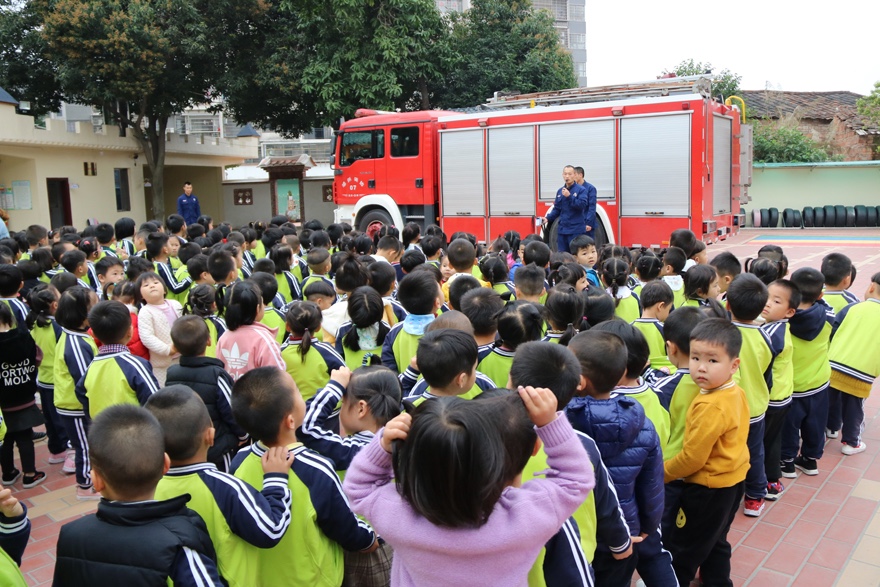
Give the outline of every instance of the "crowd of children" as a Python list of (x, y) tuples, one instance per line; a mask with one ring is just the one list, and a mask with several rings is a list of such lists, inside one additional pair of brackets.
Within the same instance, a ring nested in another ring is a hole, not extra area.
[[(760, 517), (766, 501), (784, 497), (784, 479), (816, 474), (828, 439), (839, 438), (845, 456), (863, 452), (864, 401), (880, 371), (880, 356), (871, 334), (880, 324), (880, 272), (874, 275), (862, 301), (849, 291), (857, 270), (844, 254), (829, 253), (819, 268), (790, 271), (782, 249), (768, 244), (744, 264), (727, 251), (708, 259), (706, 247), (690, 230), (675, 230), (665, 251), (596, 245), (587, 235), (570, 239), (570, 251), (553, 251), (539, 236), (508, 233), (484, 246), (471, 235), (411, 224), (360, 234), (343, 224), (294, 226), (284, 216), (238, 228), (203, 217), (193, 226), (173, 216), (137, 227), (133, 219), (51, 231), (36, 225), (0, 241), (0, 410), (2, 485), (33, 488), (47, 478), (34, 461), (35, 427), (45, 424), (52, 464), (75, 476), (79, 500), (100, 500), (97, 513), (64, 525), (59, 535), (54, 584), (302, 585), (334, 587), (472, 584), (629, 586), (636, 572), (648, 587), (687, 585), (699, 575), (704, 585), (731, 585), (728, 531), (737, 512)], [(15, 578), (29, 527), (25, 509), (6, 488), (0, 492), (0, 576)]]

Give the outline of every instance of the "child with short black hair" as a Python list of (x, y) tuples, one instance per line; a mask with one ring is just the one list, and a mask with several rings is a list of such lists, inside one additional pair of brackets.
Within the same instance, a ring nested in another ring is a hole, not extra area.
[(370, 278), (370, 286), (374, 289), (381, 295), (385, 307), (384, 312), (386, 322), (392, 326), (405, 319), (407, 313), (400, 302), (394, 298), (394, 294), (397, 283), (397, 274), (393, 267), (389, 263), (374, 262), (369, 265), (368, 269)]
[(443, 304), (443, 292), (432, 274), (425, 271), (416, 271), (405, 276), (398, 286), (398, 299), (408, 313), (404, 320), (393, 327), (384, 340), (382, 354), (382, 364), (398, 373), (403, 373), (416, 353), (419, 338), (424, 334), (425, 329), (434, 319), (436, 313)]
[(122, 217), (117, 220), (114, 225), (114, 229), (117, 251), (124, 251), (130, 257), (135, 255), (136, 251), (132, 238), (135, 234), (136, 223), (132, 218), (126, 217)]
[[(165, 387), (150, 398), (145, 407), (156, 417), (163, 429), (165, 449), (171, 465), (156, 487), (156, 499), (170, 499), (188, 494), (194, 497), (187, 506), (202, 517), (215, 547), (219, 574), (231, 586), (243, 586), (262, 583), (258, 554), (260, 548), (271, 548), (278, 544), (290, 524), (291, 492), (287, 485), (287, 474), (294, 457), (283, 447), (275, 447), (266, 452), (262, 464), (264, 474), (260, 491), (224, 471), (218, 470), (208, 456), (218, 440), (209, 410), (198, 394), (184, 384)], [(201, 323), (195, 318), (193, 324)]]
[(118, 283), (125, 278), (125, 265), (117, 256), (107, 255), (95, 263), (95, 270), (99, 287), (97, 292), (100, 299), (107, 299), (106, 292), (109, 285)]
[(216, 285), (226, 287), (232, 284), (238, 279), (235, 261), (229, 252), (220, 250), (215, 250), (208, 256), (207, 265), (207, 270)]
[(210, 340), (210, 334), (205, 320), (197, 316), (191, 315), (180, 318), (172, 327), (171, 336), (175, 349), (181, 355), (179, 364), (169, 367), (166, 382), (166, 386), (179, 385), (186, 385), (198, 395), (206, 406), (211, 419), (214, 432), (213, 445), (208, 449), (207, 460), (215, 465), (219, 471), (228, 472), (233, 457), (241, 442), (247, 440), (247, 434), (233, 419), (231, 405), (233, 380), (223, 367), (223, 363), (219, 359), (207, 356), (205, 351)]
[(685, 300), (682, 306), (692, 306), (699, 307), (708, 305), (710, 300), (715, 300), (720, 294), (719, 278), (715, 270), (711, 265), (705, 264), (699, 264), (692, 267), (684, 274), (685, 284), (684, 296)]
[(834, 320), (834, 311), (822, 300), (825, 277), (814, 268), (802, 268), (792, 272), (791, 281), (801, 294), (801, 302), (796, 312), (789, 320), (793, 349), (793, 405), (786, 417), (782, 435), (782, 477), (797, 478), (797, 469), (805, 474), (814, 476), (818, 474), (818, 461), (824, 454), (826, 427), (835, 432), (840, 429), (840, 412), (834, 409), (832, 399), (834, 395), (829, 386), (832, 371), (829, 361), (829, 349)]
[(842, 253), (832, 252), (823, 258), (820, 270), (825, 280), (825, 289), (822, 298), (837, 314), (850, 304), (860, 302), (859, 298), (848, 290), (856, 276), (856, 270), (850, 258)]
[(255, 272), (247, 279), (257, 284), (260, 289), (265, 310), (262, 318), (260, 322), (276, 332), (276, 339), (279, 344), (283, 344), (287, 337), (287, 328), (285, 318), (285, 314), (278, 306), (280, 301), (282, 309), (288, 305), (284, 303), (283, 297), (279, 300), (277, 287), (278, 283), (274, 276), (266, 273), (259, 272)]
[[(348, 297), (348, 310), (350, 321), (343, 324), (336, 333), (335, 348), (339, 355), (343, 356), (346, 364), (352, 370), (364, 365), (372, 364), (373, 359), (380, 360), (383, 343), (391, 328), (382, 318), (388, 315), (382, 296), (372, 286), (362, 286), (355, 289)], [(373, 265), (387, 266), (387, 264), (377, 263)]]
[(439, 329), (425, 334), (419, 341), (416, 356), (418, 367), (429, 389), (412, 402), (416, 405), (427, 399), (439, 397), (463, 396), (472, 390), (475, 383), (478, 352), (476, 343), (473, 336), (459, 330), (449, 329)]
[(466, 315), (473, 327), (475, 339), (478, 345), (480, 359), (490, 352), (494, 345), (497, 332), (497, 316), (504, 306), (504, 302), (497, 292), (484, 288), (468, 291), (461, 299), (461, 312)]
[(108, 407), (123, 403), (144, 405), (151, 395), (160, 388), (149, 362), (132, 354), (126, 345), (131, 337), (132, 324), (130, 312), (124, 304), (118, 301), (101, 301), (89, 310), (88, 320), (92, 333), (102, 343), (97, 354), (86, 369), (85, 376), (76, 384), (75, 393), (83, 406), (86, 416), (92, 419)]
[(659, 370), (665, 368), (671, 373), (676, 369), (669, 360), (663, 334), (663, 324), (670, 314), (674, 300), (672, 289), (663, 281), (658, 280), (649, 282), (642, 287), (640, 299), (643, 308), (641, 317), (633, 321), (632, 325), (644, 335), (649, 347), (649, 365), (651, 369)]
[(378, 261), (393, 264), (397, 263), (403, 251), (401, 243), (396, 236), (386, 235), (379, 238), (376, 244), (376, 250), (373, 256)]
[(312, 302), (295, 301), (289, 306), (285, 318), (290, 335), (281, 349), (281, 355), (287, 370), (297, 383), (304, 400), (308, 401), (321, 389), (326, 386), (332, 371), (345, 365), (345, 361), (332, 345), (318, 341), (315, 335), (321, 330), (322, 316), (320, 308)]
[[(498, 340), (490, 353), (481, 359), (478, 365), (479, 370), (495, 382), (497, 387), (504, 387), (509, 377), (509, 373), (515, 352), (519, 345), (526, 342), (542, 340), (545, 323), (539, 306), (529, 302), (517, 301), (506, 305), (497, 316)], [(518, 273), (525, 269), (521, 268)]]
[(154, 499), (157, 485), (168, 467), (162, 429), (157, 419), (144, 408), (130, 405), (118, 405), (107, 409), (93, 421), (89, 435), (95, 486), (105, 498), (98, 505), (98, 514), (91, 514), (64, 525), (59, 533), (53, 584), (61, 586), (116, 584), (134, 584), (148, 579), (156, 585), (170, 581), (181, 584), (223, 586), (217, 570), (215, 552), (202, 517), (186, 507), (190, 495), (162, 501)]
[(190, 287), (192, 283), (191, 278), (186, 278), (182, 281), (178, 281), (174, 274), (175, 270), (170, 261), (170, 248), (168, 242), (170, 237), (167, 234), (156, 232), (148, 235), (146, 239), (146, 258), (153, 263), (155, 271), (164, 283), (166, 290), (166, 295), (170, 297), (183, 295)]
[(670, 247), (675, 247), (682, 250), (687, 260), (685, 265), (681, 271), (688, 271), (696, 262), (693, 258), (697, 248), (699, 240), (696, 236), (694, 232), (688, 229), (676, 229), (671, 233), (669, 241)]
[(769, 403), (765, 418), (765, 436), (764, 440), (765, 460), (765, 470), (768, 480), (767, 499), (772, 501), (780, 498), (785, 489), (781, 482), (781, 451), (782, 433), (788, 413), (792, 406), (792, 399), (794, 379), (793, 356), (793, 345), (788, 320), (793, 317), (801, 301), (801, 295), (796, 285), (789, 280), (777, 280), (768, 285), (768, 302), (762, 313), (765, 323), (762, 328), (769, 336), (776, 356), (772, 366), (772, 385), (770, 389)]
[(767, 304), (768, 294), (766, 285), (752, 273), (743, 273), (732, 281), (727, 293), (727, 306), (731, 314), (732, 322), (739, 330), (742, 338), (739, 367), (733, 378), (744, 391), (748, 401), (750, 418), (748, 440), (750, 466), (746, 477), (744, 507), (744, 514), (753, 517), (760, 516), (763, 511), (768, 482), (764, 465), (765, 458), (764, 451), (765, 418), (769, 403), (772, 366), (775, 355), (775, 350), (769, 337), (756, 322)]
[(21, 270), (16, 265), (4, 265), (0, 264), (0, 302), (8, 306), (11, 310), (14, 322), (14, 327), (19, 328), (26, 329), (26, 322), (29, 311), (28, 306), (19, 298), (19, 293), (23, 286), (24, 282)]
[(744, 481), (749, 465), (747, 438), (749, 434), (749, 406), (743, 391), (732, 379), (739, 365), (738, 357), (742, 342), (741, 331), (727, 320), (716, 318), (707, 320), (695, 327), (691, 336), (689, 368), (690, 376), (701, 390), (687, 410), (685, 435), (681, 452), (664, 463), (665, 481), (683, 480), (683, 488), (674, 507), (678, 511), (676, 523), (664, 528), (664, 546), (672, 553), (674, 571), (680, 585), (689, 585), (699, 570), (704, 584), (730, 585), (730, 569), (731, 547), (726, 538), (744, 492)]
[(77, 278), (78, 285), (96, 290), (87, 280), (88, 272), (87, 257), (85, 253), (77, 249), (65, 252), (60, 259), (60, 266), (67, 272)]
[(684, 304), (684, 281), (682, 275), (687, 261), (687, 257), (684, 251), (678, 247), (670, 246), (666, 251), (662, 258), (663, 268), (661, 271), (661, 279), (669, 285), (673, 292), (674, 296), (674, 308), (681, 308)]
[(233, 389), (233, 416), (257, 442), (239, 452), (232, 465), (235, 476), (256, 488), (263, 486), (262, 458), (272, 447), (288, 447), (294, 458), (288, 473), (288, 485), (295, 494), (290, 506), (291, 522), (298, 531), (287, 532), (275, 547), (258, 551), (258, 565), (262, 573), (263, 583), (267, 585), (304, 584), (329, 587), (341, 584), (343, 579), (343, 550), (371, 552), (378, 547), (374, 531), (351, 512), (332, 462), (303, 446), (297, 446), (296, 430), (302, 425), (306, 408), (296, 384), (287, 372), (269, 366), (250, 370), (237, 380)]
[(545, 294), (546, 278), (545, 270), (534, 263), (521, 266), (514, 275), (515, 294), (517, 300), (535, 303), (541, 303), (542, 299)]
[(719, 287), (722, 293), (726, 293), (730, 283), (734, 278), (742, 272), (742, 267), (740, 262), (737, 257), (728, 251), (724, 251), (713, 257), (709, 264), (715, 268), (719, 279)]
[[(453, 275), (450, 276), (442, 286), (442, 290), (446, 301), (449, 302), (449, 288), (452, 283), (462, 275), (468, 275), (473, 276), (474, 266), (476, 259), (476, 250), (473, 244), (468, 240), (464, 238), (457, 238), (452, 241), (447, 248), (446, 254), (449, 264), (454, 271)], [(488, 283), (482, 282), (479, 284), (485, 287), (489, 287)]]
[[(565, 408), (566, 415), (574, 427), (595, 440), (615, 487), (631, 536), (657, 534), (656, 544), (646, 549), (646, 559), (660, 559), (662, 551), (658, 532), (664, 504), (659, 498), (663, 484), (663, 458), (656, 429), (637, 400), (612, 393), (626, 373), (628, 354), (624, 341), (615, 334), (592, 329), (574, 337), (568, 347), (574, 354), (581, 366), (581, 375), (576, 396)], [(629, 582), (637, 564), (637, 557), (620, 558), (604, 544), (592, 560), (598, 584), (625, 584)], [(644, 568), (649, 580), (672, 576), (668, 558), (662, 565), (652, 564)], [(639, 551), (641, 544), (637, 544), (634, 550)]]
[(587, 280), (591, 284), (601, 288), (601, 281), (595, 267), (598, 257), (598, 252), (594, 240), (590, 237), (586, 235), (579, 235), (570, 241), (570, 251), (575, 257), (578, 263), (583, 267), (586, 272)]
[(870, 393), (872, 385), (880, 372), (880, 357), (874, 339), (880, 319), (880, 273), (875, 273), (865, 293), (865, 301), (845, 307), (836, 317), (829, 352), (829, 361), (832, 369), (830, 384), (840, 394), (842, 413), (842, 443), (841, 452), (845, 455), (850, 456), (866, 451), (866, 446), (861, 437), (864, 426), (864, 402)]
[(481, 282), (476, 278), (471, 275), (463, 275), (454, 281), (448, 288), (448, 307), (455, 310), (460, 310), (460, 300), (467, 292), (481, 288)]
[(309, 284), (317, 280), (326, 280), (332, 282), (328, 276), (331, 268), (331, 261), (330, 254), (327, 249), (319, 247), (313, 247), (307, 252), (306, 260), (309, 270), (309, 275), (302, 280), (300, 284), (300, 292)]

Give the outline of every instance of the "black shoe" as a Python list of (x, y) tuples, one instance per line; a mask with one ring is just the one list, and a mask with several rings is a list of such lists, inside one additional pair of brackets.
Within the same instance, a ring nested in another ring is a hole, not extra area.
[(46, 440), (47, 438), (47, 433), (42, 431), (34, 431), (32, 434), (33, 441), (34, 443), (38, 443)]
[(818, 475), (818, 471), (817, 460), (801, 456), (799, 456), (793, 462), (794, 466), (808, 476), (813, 476)]
[(10, 486), (14, 484), (18, 480), (21, 475), (21, 471), (17, 469), (13, 469), (9, 474), (4, 473), (2, 476), (2, 486)]
[(22, 480), (22, 484), (25, 489), (34, 487), (46, 480), (47, 475), (43, 472), (38, 471), (33, 475), (28, 475), (24, 476)]
[(797, 474), (793, 459), (788, 461), (780, 461), (781, 473), (782, 477), (787, 478), (796, 478)]

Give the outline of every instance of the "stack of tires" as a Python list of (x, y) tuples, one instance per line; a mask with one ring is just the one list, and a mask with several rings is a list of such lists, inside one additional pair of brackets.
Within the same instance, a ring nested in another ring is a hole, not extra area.
[(753, 210), (751, 214), (753, 227), (759, 228), (775, 228), (780, 226), (788, 228), (814, 228), (875, 227), (880, 226), (880, 206), (871, 206), (859, 205), (855, 206), (833, 205), (827, 205), (823, 207), (806, 207), (801, 211), (790, 208), (785, 208), (780, 216), (778, 208), (760, 209)]

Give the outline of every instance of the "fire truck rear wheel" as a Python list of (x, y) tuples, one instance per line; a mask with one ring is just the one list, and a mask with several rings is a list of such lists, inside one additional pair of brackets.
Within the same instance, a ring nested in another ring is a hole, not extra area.
[[(545, 227), (544, 236), (544, 241), (555, 253), (557, 250), (558, 221), (554, 221), (547, 230)], [(594, 232), (594, 239), (597, 250), (601, 249), (604, 245), (608, 243), (608, 239), (603, 224), (597, 221), (597, 225)]]
[(804, 208), (802, 212), (803, 224), (804, 227), (807, 228), (813, 227), (814, 223), (813, 208), (808, 206)]
[(366, 232), (368, 227), (375, 222), (380, 222), (387, 226), (393, 226), (393, 221), (390, 215), (382, 209), (374, 209), (365, 213), (361, 218), (358, 224), (358, 230), (362, 232)]

